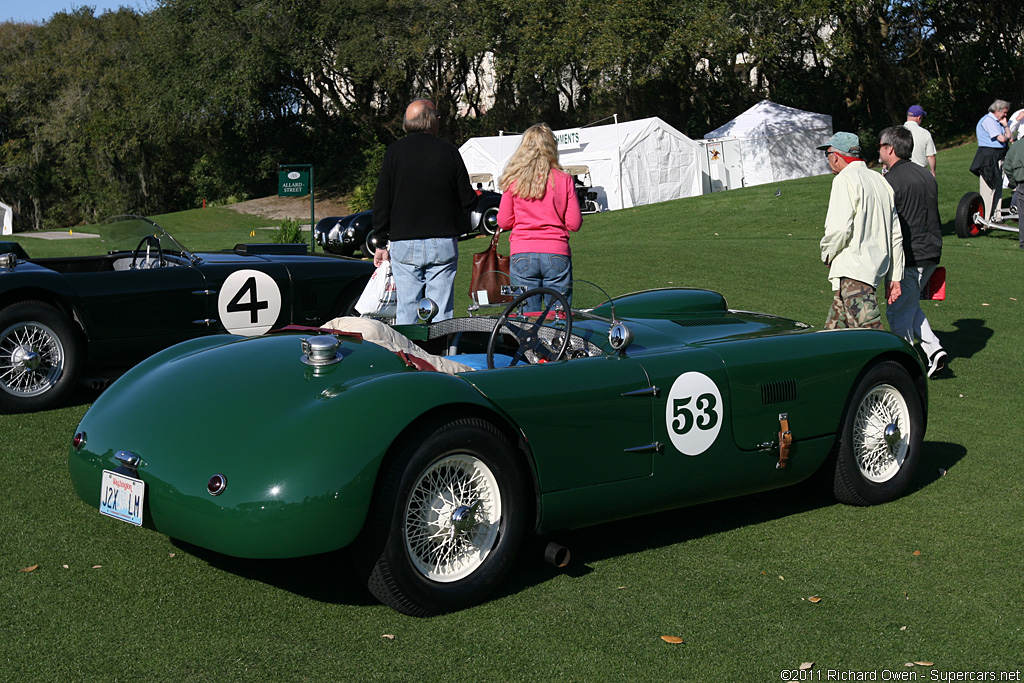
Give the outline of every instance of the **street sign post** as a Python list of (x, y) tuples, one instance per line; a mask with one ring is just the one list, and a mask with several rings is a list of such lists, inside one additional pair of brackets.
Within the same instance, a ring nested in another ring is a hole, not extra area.
[(308, 193), (310, 197), (310, 251), (315, 253), (315, 236), (314, 232), (315, 220), (314, 193), (314, 169), (312, 164), (279, 164), (279, 186), (278, 191), (279, 197), (297, 197), (304, 196)]

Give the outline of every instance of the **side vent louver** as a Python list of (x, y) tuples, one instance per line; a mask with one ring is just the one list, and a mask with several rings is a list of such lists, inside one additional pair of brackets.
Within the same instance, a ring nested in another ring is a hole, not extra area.
[(778, 381), (762, 383), (761, 386), (762, 404), (766, 406), (774, 404), (783, 403), (797, 400), (797, 381), (794, 379), (787, 379)]
[(301, 298), (301, 310), (304, 312), (315, 312), (317, 309), (317, 296), (315, 292), (306, 292)]

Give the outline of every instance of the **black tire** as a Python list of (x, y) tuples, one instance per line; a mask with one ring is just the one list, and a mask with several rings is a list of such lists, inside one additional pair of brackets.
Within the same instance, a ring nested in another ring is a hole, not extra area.
[(80, 345), (77, 331), (71, 322), (52, 305), (36, 301), (14, 303), (0, 311), (0, 407), (13, 412), (35, 411), (53, 407), (63, 400), (72, 387), (78, 375), (81, 361)]
[(498, 231), (497, 218), (499, 206), (492, 206), (487, 208), (482, 212), (478, 227), (478, 232), (483, 235), (492, 236)]
[(976, 221), (975, 216), (984, 214), (984, 201), (980, 194), (975, 192), (968, 192), (961, 199), (957, 207), (954, 226), (957, 236), (964, 239), (981, 235), (985, 228)]
[[(413, 616), (429, 616), (463, 608), (481, 601), (505, 576), (526, 533), (528, 520), (524, 474), (511, 443), (491, 424), (478, 418), (463, 418), (436, 423), (405, 441), (405, 445), (384, 471), (359, 546), (365, 562), (372, 566), (366, 586), (378, 600), (398, 611)], [(459, 494), (452, 497), (453, 483), (460, 488)]]
[(836, 500), (853, 505), (868, 505), (886, 502), (898, 497), (906, 488), (918, 464), (925, 422), (921, 397), (908, 371), (896, 361), (885, 361), (871, 368), (856, 385), (846, 409), (839, 437), (833, 488)]

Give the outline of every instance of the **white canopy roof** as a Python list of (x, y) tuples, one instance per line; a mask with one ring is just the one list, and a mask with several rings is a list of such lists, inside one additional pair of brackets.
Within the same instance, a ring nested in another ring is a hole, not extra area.
[[(698, 144), (660, 119), (654, 117), (634, 121), (575, 129), (562, 135), (555, 134), (560, 140), (560, 163), (564, 166), (588, 166), (601, 209), (616, 209), (642, 205), (702, 194)], [(459, 149), (470, 173), (490, 173), (498, 179), (510, 157), (518, 147), (522, 135), (503, 135), (469, 139)]]
[(830, 169), (822, 153), (815, 147), (827, 143), (833, 132), (831, 116), (797, 109), (763, 100), (727, 123), (704, 135), (705, 139), (728, 137), (735, 137), (741, 140), (743, 161), (744, 185), (746, 186), (829, 173)]
[(0, 234), (5, 235), (9, 235), (13, 234), (13, 208), (2, 202), (0, 202), (0, 214), (2, 214), (2, 228), (0, 228)]

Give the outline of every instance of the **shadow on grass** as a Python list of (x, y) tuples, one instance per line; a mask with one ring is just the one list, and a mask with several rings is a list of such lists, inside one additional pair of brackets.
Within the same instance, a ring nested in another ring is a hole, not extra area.
[[(497, 596), (512, 594), (549, 580), (559, 572), (573, 577), (584, 576), (592, 571), (588, 563), (677, 544), (737, 529), (841, 504), (832, 495), (830, 473), (834, 466), (830, 462), (804, 482), (788, 487), (654, 514), (551, 535), (535, 542), (533, 547), (526, 547), (510, 580), (496, 592)], [(922, 445), (923, 458), (902, 497), (910, 496), (928, 487), (956, 465), (966, 454), (966, 448), (959, 444), (926, 441)], [(561, 571), (543, 563), (543, 549), (550, 540), (569, 548), (572, 554), (571, 564)]]
[(994, 331), (986, 325), (986, 321), (979, 319), (959, 319), (952, 324), (957, 329), (952, 332), (946, 332), (939, 335), (943, 346), (949, 355), (951, 364), (958, 358), (970, 358), (985, 348), (990, 338), (994, 335)]
[(306, 557), (285, 559), (248, 559), (231, 557), (178, 540), (172, 539), (175, 546), (219, 569), (245, 578), (261, 582), (295, 594), (328, 604), (361, 605), (371, 605), (380, 604), (366, 591), (365, 582), (353, 568), (350, 553), (345, 549)]
[[(822, 471), (804, 482), (785, 488), (668, 511), (530, 539), (524, 544), (510, 574), (487, 600), (516, 594), (559, 576), (582, 577), (592, 572), (591, 564), (602, 560), (673, 545), (838, 504), (831, 494), (830, 464), (826, 464)], [(362, 606), (379, 604), (365, 589), (365, 582), (353, 567), (349, 551), (343, 550), (308, 557), (282, 560), (257, 560), (233, 558), (179, 541), (173, 541), (176, 546), (219, 569), (324, 603)], [(928, 487), (956, 465), (967, 453), (962, 445), (942, 442), (925, 442), (922, 447), (924, 458), (903, 496), (909, 496)], [(572, 560), (566, 568), (557, 569), (543, 562), (543, 552), (549, 542), (557, 542), (571, 550)]]

